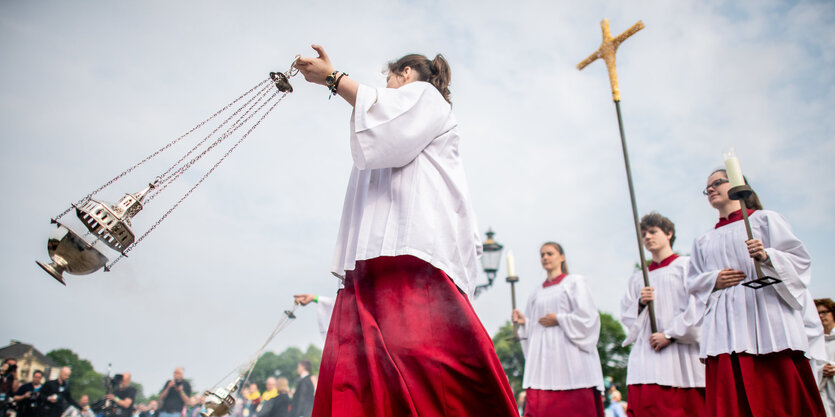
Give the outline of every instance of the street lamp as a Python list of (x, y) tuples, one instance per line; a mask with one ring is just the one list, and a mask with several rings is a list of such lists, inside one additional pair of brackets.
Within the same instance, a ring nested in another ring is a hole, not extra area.
[(478, 295), (492, 285), (501, 262), (501, 254), (503, 246), (495, 241), (492, 237), (496, 234), (490, 228), (486, 233), (487, 239), (483, 244), (483, 251), (481, 260), (483, 269), (488, 279), (487, 283), (476, 286), (474, 293), (474, 298), (478, 296)]

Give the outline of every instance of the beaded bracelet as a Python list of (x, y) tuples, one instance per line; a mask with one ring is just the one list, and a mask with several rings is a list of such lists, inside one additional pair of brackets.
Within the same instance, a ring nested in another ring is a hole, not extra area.
[(331, 94), (329, 97), (329, 100), (332, 96), (337, 95), (337, 91), (339, 83), (343, 76), (346, 76), (350, 74), (341, 72), (337, 78), (336, 75), (339, 71), (336, 71), (327, 77), (326, 81)]

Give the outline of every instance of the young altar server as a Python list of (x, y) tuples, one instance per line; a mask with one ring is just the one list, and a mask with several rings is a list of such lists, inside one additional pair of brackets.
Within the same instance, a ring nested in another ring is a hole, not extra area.
[[(621, 321), (628, 330), (624, 346), (633, 344), (629, 357), (627, 374), (628, 396), (628, 416), (633, 417), (671, 417), (702, 416), (705, 408), (705, 369), (699, 358), (699, 325), (703, 311), (685, 287), (689, 257), (676, 255), (671, 248), (676, 238), (674, 222), (658, 213), (652, 212), (642, 218), (640, 224), (644, 247), (652, 254), (652, 261), (648, 267), (650, 287), (645, 287), (641, 270), (633, 274), (628, 283), (626, 293), (621, 302)], [(646, 305), (652, 300), (658, 332), (652, 333)]]
[[(819, 332), (810, 321), (810, 310), (815, 307), (807, 288), (811, 280), (810, 257), (803, 243), (794, 235), (785, 219), (777, 213), (763, 209), (755, 193), (751, 194), (746, 203), (754, 239), (748, 240), (739, 202), (728, 197), (729, 182), (726, 170), (716, 170), (709, 176), (704, 193), (720, 218), (714, 229), (696, 238), (693, 245), (687, 281), (688, 289), (706, 308), (703, 318), (700, 355), (706, 362), (706, 407), (708, 416), (824, 416), (824, 410), (807, 354), (815, 358), (822, 356), (822, 327)], [(759, 262), (765, 275), (781, 279), (781, 283), (755, 289), (740, 284), (757, 279), (753, 261)]]
[[(354, 107), (350, 122), (350, 146), (353, 159), (332, 272), (343, 278), (325, 343), (314, 407), (313, 416), (517, 416), (514, 397), (490, 339), (470, 303), (476, 280), (481, 247), (459, 149), (460, 135), (449, 97), (450, 68), (442, 55), (430, 60), (421, 55), (408, 55), (388, 65), (387, 89), (364, 86), (334, 67), (322, 47), (314, 44), (318, 57), (298, 59), (295, 65), (309, 82), (325, 85)], [(323, 98), (323, 105), (333, 105)]]
[(824, 406), (828, 417), (835, 417), (835, 375), (835, 302), (829, 298), (823, 298), (814, 300), (820, 320), (824, 329), (826, 358), (822, 361), (817, 361), (819, 365), (818, 384)]
[(524, 314), (517, 310), (513, 310), (513, 321), (519, 325), (519, 335), (525, 359), (523, 386), (526, 390), (525, 417), (559, 416), (564, 417), (602, 417), (604, 413), (601, 393), (603, 388), (602, 372), (597, 346), (600, 330), (600, 318), (585, 277), (575, 274), (569, 274), (563, 249), (557, 242), (547, 242), (540, 249), (541, 263), (547, 274), (546, 279), (529, 297)]
[(294, 295), (294, 304), (305, 306), (312, 302), (317, 304), (317, 317), (318, 327), (323, 339), (326, 339), (326, 337), (333, 311), (335, 301), (333, 298), (324, 296), (307, 293)]

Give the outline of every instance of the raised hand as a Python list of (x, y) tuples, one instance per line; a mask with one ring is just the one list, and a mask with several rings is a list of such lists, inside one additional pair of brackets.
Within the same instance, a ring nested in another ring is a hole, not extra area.
[(294, 65), (303, 75), (306, 81), (317, 84), (326, 85), (326, 77), (334, 72), (334, 68), (327, 54), (322, 46), (314, 44), (312, 48), (318, 53), (318, 57), (301, 57), (297, 59)]

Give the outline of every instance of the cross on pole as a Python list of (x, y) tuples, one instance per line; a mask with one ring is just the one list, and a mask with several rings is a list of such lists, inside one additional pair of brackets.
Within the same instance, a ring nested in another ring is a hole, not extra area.
[[(617, 77), (615, 57), (617, 49), (622, 42), (640, 30), (644, 28), (643, 22), (639, 21), (622, 34), (615, 38), (611, 36), (608, 19), (602, 19), (601, 26), (603, 39), (599, 49), (577, 65), (579, 71), (599, 58), (603, 59), (606, 64), (609, 75), (613, 98), (616, 108), (619, 126), (622, 147), (631, 202), (641, 268), (645, 287), (650, 287), (647, 266), (642, 245), (642, 239), (635, 195), (625, 137), (620, 107), (620, 95)], [(658, 332), (653, 303), (649, 302), (646, 306), (648, 314), (652, 333)]]
[(577, 65), (578, 70), (581, 70), (591, 63), (600, 58), (604, 60), (608, 70), (613, 97), (614, 101), (619, 102), (620, 96), (616, 68), (616, 62), (615, 58), (617, 49), (623, 41), (645, 27), (643, 23), (639, 21), (616, 38), (612, 38), (608, 19), (602, 19), (601, 26), (603, 39), (600, 47), (587, 58)]

